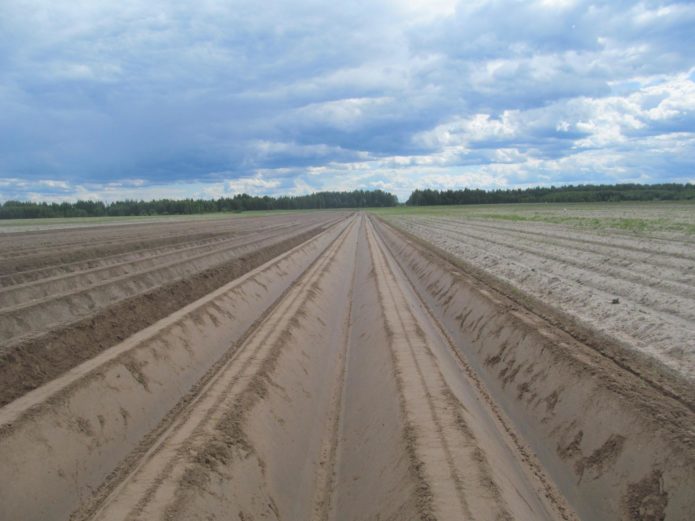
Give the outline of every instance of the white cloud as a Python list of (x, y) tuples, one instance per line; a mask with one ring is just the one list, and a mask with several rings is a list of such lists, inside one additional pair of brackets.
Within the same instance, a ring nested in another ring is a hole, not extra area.
[(363, 124), (372, 117), (373, 113), (394, 100), (387, 97), (368, 98), (363, 96), (362, 98), (348, 98), (318, 103), (313, 103), (300, 108), (294, 115), (301, 124), (309, 123), (329, 126), (341, 130), (349, 130)]
[(472, 142), (510, 138), (517, 133), (516, 111), (505, 111), (500, 118), (495, 119), (488, 114), (478, 114), (465, 118), (456, 118), (446, 123), (439, 125), (431, 130), (415, 135), (413, 139), (417, 143), (430, 148), (441, 147), (464, 147)]
[(543, 7), (555, 9), (566, 9), (574, 6), (578, 2), (575, 0), (539, 0), (539, 5)]
[(254, 177), (229, 180), (225, 182), (225, 191), (229, 194), (234, 195), (244, 193), (252, 195), (263, 195), (271, 192), (280, 185), (280, 181), (265, 179), (259, 175)]
[(695, 20), (695, 5), (687, 2), (558, 0), (457, 2), (450, 0), (329, 3), (308, 0), (259, 4), (250, 1), (181, 3), (152, 0), (52, 2), (8, 0), (0, 4), (0, 183), (3, 198), (152, 197), (220, 196), (239, 191), (254, 193), (305, 193), (316, 189), (389, 187), (401, 196), (422, 182), (454, 187), (466, 183), (492, 187), (539, 182), (567, 182), (578, 179), (684, 179), (692, 177), (695, 98), (692, 25)]

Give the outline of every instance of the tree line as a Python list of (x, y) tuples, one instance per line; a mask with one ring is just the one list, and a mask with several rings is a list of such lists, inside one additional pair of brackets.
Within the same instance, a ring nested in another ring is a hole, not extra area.
[[(105, 203), (101, 201), (85, 201), (54, 203), (9, 200), (0, 205), (0, 219), (121, 216), (178, 215), (261, 210), (282, 210), (387, 207), (398, 205), (397, 196), (381, 190), (356, 190), (351, 192), (319, 192), (308, 195), (271, 197), (243, 194), (215, 199), (193, 199), (128, 200)], [(443, 190), (421, 189), (414, 190), (405, 204), (413, 206), (556, 202), (561, 203), (586, 202), (649, 201), (695, 200), (695, 184), (666, 183), (649, 185), (633, 184), (598, 185), (575, 185), (511, 189), (484, 190), (480, 189)]]
[(552, 203), (607, 202), (630, 201), (652, 201), (695, 200), (695, 184), (666, 183), (649, 185), (633, 184), (598, 185), (574, 185), (512, 189), (483, 190), (479, 189), (445, 190), (419, 189), (412, 192), (405, 204), (415, 206), (448, 205), (519, 203)]
[(54, 203), (39, 202), (7, 201), (0, 206), (0, 219), (71, 217), (173, 215), (199, 214), (221, 212), (239, 212), (257, 210), (278, 210), (379, 207), (394, 206), (398, 204), (397, 196), (381, 190), (356, 190), (351, 192), (318, 192), (309, 195), (272, 197), (243, 194), (211, 200), (201, 199), (186, 199), (180, 200), (164, 199), (147, 201), (139, 200), (129, 200), (106, 203), (101, 201), (85, 201)]

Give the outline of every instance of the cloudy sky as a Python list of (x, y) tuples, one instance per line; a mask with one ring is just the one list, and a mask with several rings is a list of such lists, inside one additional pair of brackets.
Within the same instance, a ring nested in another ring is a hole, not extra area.
[(215, 197), (237, 193), (273, 194), (361, 188), (393, 190), (403, 201), (413, 188), (505, 187), (592, 182), (695, 182), (695, 3), (557, 0), (516, 1), (382, 0), (339, 2), (314, 1), (116, 0), (1, 0), (0, 5), (0, 199), (73, 200), (79, 198)]

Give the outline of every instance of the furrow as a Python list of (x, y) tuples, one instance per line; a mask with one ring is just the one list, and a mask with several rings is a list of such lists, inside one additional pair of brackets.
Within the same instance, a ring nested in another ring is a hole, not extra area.
[[(494, 402), (488, 409), (499, 411), (521, 458), (531, 463), (528, 467), (541, 483), (551, 481), (581, 519), (642, 519), (634, 513), (652, 507), (656, 519), (687, 519), (692, 506), (689, 491), (695, 481), (695, 434), (689, 401), (668, 391), (672, 385), (679, 389), (680, 383), (670, 378), (652, 380), (653, 371), (638, 358), (626, 351), (617, 359), (607, 356), (600, 343), (600, 349), (568, 334), (566, 330), (548, 322), (506, 295), (504, 286), (491, 286), (482, 278), (468, 273), (465, 266), (451, 263), (428, 251), (427, 246), (405, 237), (383, 224), (379, 224), (379, 233), (413, 287), (446, 333), (450, 343), (471, 368)], [(483, 422), (479, 420), (468, 422), (472, 429), (478, 429)], [(469, 409), (465, 394), (454, 393)], [(568, 512), (560, 500), (558, 512)], [(490, 465), (495, 470), (501, 466), (498, 460)], [(450, 379), (449, 384), (453, 389), (455, 380)], [(443, 371), (451, 366), (440, 364)], [(541, 467), (532, 463), (536, 457)]]
[[(0, 487), (0, 518), (31, 520), (66, 519), (71, 511), (90, 503), (89, 498), (133, 451), (142, 451), (140, 444), (196, 385), (217, 362), (224, 357), (278, 298), (308, 269), (315, 270), (316, 260), (341, 237), (346, 224), (340, 224), (177, 312), (58, 378), (0, 409), (0, 476), (14, 475), (13, 481)], [(38, 501), (25, 493), (32, 488), (43, 491)]]
[[(199, 222), (192, 225), (184, 223), (169, 226), (175, 229), (170, 234), (155, 225), (148, 227), (137, 225), (129, 225), (130, 231), (126, 236), (114, 237), (107, 227), (96, 229), (93, 235), (87, 235), (84, 230), (59, 230), (53, 233), (57, 236), (73, 236), (78, 233), (81, 239), (68, 247), (62, 247), (54, 252), (37, 249), (35, 254), (23, 257), (16, 255), (0, 261), (0, 272), (5, 273), (19, 273), (46, 267), (52, 265), (69, 263), (121, 253), (146, 249), (155, 246), (165, 246), (172, 243), (189, 240), (193, 236), (204, 239), (217, 237), (229, 233), (252, 232), (300, 221), (295, 219), (282, 220), (271, 217), (230, 219), (216, 223)], [(306, 224), (323, 220), (325, 215), (302, 220)], [(5, 238), (3, 242), (7, 243), (8, 251), (13, 251), (14, 241), (10, 238)], [(102, 239), (105, 234), (108, 239)]]
[[(574, 316), (581, 322), (621, 342), (637, 346), (639, 350), (670, 369), (692, 378), (692, 368), (691, 355), (686, 348), (692, 335), (692, 307), (689, 299), (661, 293), (657, 288), (640, 287), (627, 281), (612, 278), (600, 273), (602, 269), (575, 268), (564, 263), (553, 261), (539, 253), (520, 253), (515, 247), (495, 246), (493, 240), (459, 238), (454, 242), (448, 241), (429, 230), (426, 235), (428, 240), (470, 263), (474, 263), (490, 275), (501, 279), (544, 301), (550, 302), (559, 310)], [(426, 229), (416, 231), (417, 235), (422, 236)], [(617, 305), (611, 304), (618, 295)]]
[[(21, 305), (31, 301), (49, 297), (54, 298), (58, 295), (85, 289), (110, 280), (122, 279), (126, 276), (132, 277), (158, 267), (169, 265), (173, 262), (180, 263), (190, 259), (203, 258), (203, 255), (213, 255), (227, 252), (234, 248), (239, 248), (259, 242), (258, 238), (254, 235), (228, 238), (217, 240), (209, 244), (195, 244), (134, 260), (129, 259), (124, 262), (110, 265), (105, 267), (97, 267), (74, 273), (14, 286), (0, 291), (0, 309)], [(290, 235), (300, 228), (296, 227), (277, 232), (269, 233), (266, 239), (271, 239), (280, 235)]]
[[(630, 345), (622, 344), (556, 309), (489, 273), (506, 266), (510, 275), (540, 263), (566, 267), (555, 278), (588, 276), (586, 243), (563, 252), (568, 239), (546, 238), (535, 252), (528, 234), (512, 245), (512, 226), (475, 224), (460, 230), (446, 219), (406, 221), (412, 234), (363, 213), (321, 212), (285, 220), (262, 219), (211, 226), (211, 234), (234, 228), (235, 235), (153, 247), (124, 258), (103, 256), (96, 265), (76, 264), (74, 273), (18, 286), (10, 294), (33, 288), (76, 290), (19, 305), (15, 311), (60, 301), (75, 318), (90, 306), (78, 296), (91, 294), (95, 312), (62, 324), (54, 315), (16, 329), (47, 327), (43, 334), (4, 346), (0, 359), (0, 519), (36, 521), (220, 521), (224, 520), (393, 521), (680, 521), (692, 517), (695, 459), (695, 398), (687, 380)], [(637, 293), (643, 271), (628, 272), (618, 263), (603, 267), (602, 282), (611, 275)], [(426, 232), (434, 244), (448, 236), (477, 264), (467, 263), (417, 236)], [(37, 247), (68, 248), (75, 236), (36, 234)], [(126, 226), (105, 232), (102, 253), (136, 231)], [(202, 226), (153, 226), (147, 234), (196, 233)], [(603, 300), (615, 289), (607, 283), (587, 290)], [(151, 287), (138, 291), (137, 278), (152, 271)], [(31, 250), (31, 233), (13, 242)], [(133, 295), (104, 292), (100, 302), (97, 293), (110, 286)], [(219, 253), (222, 264), (209, 261)]]
[[(314, 465), (324, 460), (319, 449), (322, 433), (319, 429), (310, 435), (300, 420), (318, 416), (320, 426), (324, 417), (309, 407), (303, 409), (299, 418), (289, 419), (287, 413), (276, 408), (266, 409), (266, 416), (259, 416), (256, 409), (270, 403), (269, 394), (276, 393), (279, 403), (297, 413), (296, 407), (317, 401), (320, 412), (328, 414), (330, 404), (322, 390), (327, 383), (326, 375), (316, 371), (322, 366), (336, 370), (335, 348), (322, 353), (322, 345), (312, 346), (298, 340), (307, 322), (315, 322), (318, 304), (326, 305), (327, 280), (342, 296), (336, 323), (344, 323), (349, 281), (341, 280), (339, 267), (350, 266), (350, 245), (355, 239), (355, 226), (353, 222), (322, 255), (248, 338), (229, 361), (136, 468), (90, 519), (203, 519), (212, 512), (238, 511), (250, 517), (272, 515), (274, 510), (282, 510), (289, 519), (307, 519), (313, 510)], [(271, 445), (262, 448), (250, 432), (253, 428), (252, 416), (296, 448), (300, 453), (292, 453), (289, 446), (274, 446), (278, 441), (259, 435)], [(309, 393), (301, 381), (293, 396), (291, 386), (294, 376), (287, 366), (294, 362), (320, 395)], [(270, 476), (276, 473), (285, 473), (288, 482), (275, 484)], [(297, 437), (300, 431), (287, 432), (289, 423), (304, 430), (303, 436)], [(314, 332), (326, 335), (326, 325), (319, 322)], [(264, 458), (266, 450), (275, 451), (275, 461)], [(337, 327), (336, 340), (341, 341), (346, 332)], [(239, 484), (221, 489), (216, 482), (229, 483)], [(309, 458), (303, 471), (297, 459)], [(281, 497), (271, 490), (279, 485)], [(321, 316), (328, 321), (331, 315), (324, 312)], [(200, 505), (201, 497), (207, 504)]]
[[(593, 233), (569, 226), (559, 225), (564, 234), (558, 232), (558, 225), (532, 221), (532, 225), (543, 231), (534, 231), (529, 228), (529, 223), (508, 223), (485, 221), (473, 219), (439, 218), (430, 217), (422, 220), (438, 225), (444, 223), (456, 225), (470, 225), (532, 237), (540, 240), (567, 241), (571, 235), (570, 246), (586, 245), (581, 248), (594, 252), (594, 248), (602, 248), (620, 256), (629, 256), (641, 261), (646, 256), (655, 258), (656, 263), (663, 262), (665, 267), (681, 267), (684, 261), (695, 260), (691, 254), (683, 253), (680, 247), (665, 248), (660, 239), (620, 233), (613, 230), (597, 230)], [(648, 242), (653, 240), (658, 243), (653, 245)], [(679, 246), (683, 240), (678, 240)]]
[[(391, 323), (394, 357), (405, 382), (406, 406), (411, 408), (415, 435), (423, 437), (417, 444), (426, 456), (422, 458), (431, 483), (437, 519), (562, 519), (561, 515), (544, 502), (541, 486), (529, 487), (529, 473), (523, 469), (523, 459), (514, 452), (515, 448), (504, 435), (498, 432), (491, 413), (472, 402), (473, 388), (463, 377), (463, 373), (456, 371), (449, 377), (455, 382), (462, 400), (469, 402), (469, 407), (464, 406), (451, 389), (440, 367), (457, 367), (451, 356), (451, 348), (430, 321), (431, 317), (416, 308), (417, 297), (408, 292), (408, 285), (402, 275), (397, 276), (393, 260), (387, 258), (386, 249), (370, 231), (374, 247), (376, 272), (383, 275), (378, 287), (384, 294), (383, 300), (392, 311), (386, 314)], [(493, 429), (494, 434), (478, 438), (470, 425), (484, 426)], [(492, 470), (489, 454), (504, 454), (509, 460), (499, 462), (496, 471)], [(433, 453), (433, 447), (441, 446), (441, 454)], [(456, 490), (444, 490), (444, 484), (452, 485)], [(461, 511), (456, 512), (453, 506), (458, 502)], [(523, 490), (523, 501), (519, 501), (519, 490)], [(449, 476), (439, 475), (447, 468)]]
[[(560, 252), (553, 243), (538, 243), (526, 244), (517, 237), (510, 236), (504, 241), (497, 234), (477, 234), (471, 231), (470, 226), (456, 228), (441, 227), (436, 229), (440, 234), (443, 230), (446, 235), (461, 243), (492, 255), (489, 250), (489, 245), (496, 245), (503, 248), (502, 253), (494, 255), (502, 259), (516, 258), (522, 260), (533, 259), (528, 263), (520, 262), (515, 263), (527, 267), (531, 265), (541, 265), (553, 275), (559, 275), (552, 267), (557, 265), (563, 276), (583, 285), (596, 289), (608, 289), (615, 294), (632, 299), (667, 313), (673, 314), (678, 310), (682, 310), (684, 301), (695, 297), (695, 285), (679, 282), (670, 282), (655, 278), (655, 274), (663, 271), (654, 268), (648, 273), (642, 274), (630, 268), (612, 266), (604, 256), (593, 253), (588, 253), (565, 246)], [(601, 276), (602, 280), (594, 282), (587, 276), (588, 272)], [(628, 284), (629, 288), (622, 288), (612, 281), (617, 281)], [(426, 229), (432, 234), (430, 227), (421, 227), (420, 234)], [(592, 266), (601, 266), (598, 271)], [(557, 264), (547, 264), (550, 260)], [(574, 269), (568, 273), (567, 268)]]
[[(92, 314), (103, 307), (113, 305), (119, 301), (144, 293), (150, 289), (166, 282), (170, 283), (211, 267), (225, 263), (282, 240), (283, 235), (272, 235), (268, 237), (255, 238), (238, 245), (200, 254), (183, 260), (175, 259), (140, 272), (118, 276), (112, 279), (96, 283), (89, 287), (52, 295), (47, 298), (0, 310), (0, 343), (8, 344), (17, 342), (29, 332), (35, 335), (63, 324), (73, 322), (84, 316)], [(295, 234), (299, 235), (303, 229), (295, 230)]]
[(0, 405), (7, 403), (120, 342), (125, 338), (148, 326), (233, 280), (269, 261), (317, 234), (321, 229), (315, 229), (259, 250), (219, 267), (202, 271), (184, 279), (159, 286), (147, 292), (108, 306), (92, 315), (61, 328), (51, 330), (42, 335), (3, 348), (0, 352)]
[[(684, 275), (684, 270), (693, 265), (694, 259), (682, 257), (670, 258), (657, 250), (647, 252), (608, 244), (598, 241), (578, 240), (572, 230), (567, 230), (564, 236), (549, 232), (544, 233), (525, 230), (518, 228), (505, 228), (473, 221), (458, 222), (446, 219), (436, 220), (422, 220), (423, 224), (427, 223), (430, 228), (455, 233), (463, 233), (467, 230), (475, 230), (482, 233), (486, 233), (489, 238), (491, 230), (494, 237), (506, 237), (506, 244), (523, 244), (530, 247), (545, 245), (544, 249), (550, 248), (555, 252), (572, 261), (576, 260), (578, 255), (585, 256), (597, 263), (617, 269), (623, 275), (635, 277), (641, 275), (652, 279), (652, 284), (658, 284), (666, 289), (671, 288), (676, 291), (687, 288), (692, 288), (695, 283), (695, 278), (687, 279)], [(655, 272), (659, 272), (659, 280), (654, 280)], [(564, 252), (574, 252), (570, 256)]]
[(207, 239), (192, 239), (189, 235), (188, 239), (162, 245), (149, 245), (139, 249), (133, 248), (126, 252), (98, 257), (62, 264), (58, 264), (31, 270), (17, 272), (0, 277), (0, 287), (4, 289), (19, 285), (38, 283), (46, 279), (106, 268), (133, 261), (143, 260), (151, 257), (176, 251), (181, 248), (198, 245), (204, 246), (227, 240), (234, 236), (238, 237), (245, 234), (234, 232)]

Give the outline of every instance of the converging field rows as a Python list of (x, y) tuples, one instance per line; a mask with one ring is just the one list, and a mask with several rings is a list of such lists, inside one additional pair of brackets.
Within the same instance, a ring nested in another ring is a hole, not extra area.
[(0, 519), (93, 521), (140, 520), (443, 520), (684, 520), (693, 506), (690, 492), (695, 486), (695, 413), (686, 405), (604, 355), (372, 215), (335, 213), (259, 235), (241, 234), (208, 244), (202, 254), (293, 234), (299, 242), (273, 250), (257, 264), (114, 343), (103, 347), (24, 391), (16, 391), (0, 410)]

